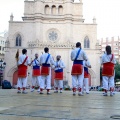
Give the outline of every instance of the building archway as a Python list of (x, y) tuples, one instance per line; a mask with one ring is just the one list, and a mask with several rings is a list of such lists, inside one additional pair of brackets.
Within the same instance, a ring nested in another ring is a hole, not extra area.
[(10, 77), (10, 81), (13, 87), (13, 84), (14, 83), (16, 83), (15, 79), (14, 82), (13, 81), (13, 75), (15, 74), (16, 77), (17, 75), (17, 73), (15, 73), (17, 70), (17, 66), (14, 66), (10, 69), (9, 70), (7, 74), (8, 77)]

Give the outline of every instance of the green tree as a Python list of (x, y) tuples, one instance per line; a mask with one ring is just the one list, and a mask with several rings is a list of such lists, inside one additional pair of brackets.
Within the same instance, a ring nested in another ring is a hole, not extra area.
[(100, 85), (102, 85), (102, 67), (100, 67)]
[(115, 66), (115, 83), (120, 81), (120, 64), (117, 62)]

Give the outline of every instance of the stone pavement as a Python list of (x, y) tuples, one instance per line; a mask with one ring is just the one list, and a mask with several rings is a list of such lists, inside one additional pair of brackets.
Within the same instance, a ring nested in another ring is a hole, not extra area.
[[(15, 89), (8, 90), (4, 90), (0, 89), (0, 120), (112, 120), (114, 119), (109, 117), (114, 115), (120, 115), (120, 99), (120, 93), (116, 93), (113, 97), (108, 96), (106, 97), (102, 96), (102, 92), (90, 92), (90, 94), (82, 96), (77, 96), (79, 95), (74, 96), (72, 95), (72, 91), (63, 91), (63, 93), (53, 93), (53, 91), (51, 91), (53, 95), (47, 95), (45, 90), (43, 95), (38, 94), (37, 91), (32, 92), (34, 93), (29, 92), (28, 94), (17, 94)], [(116, 117), (120, 119), (120, 116)]]

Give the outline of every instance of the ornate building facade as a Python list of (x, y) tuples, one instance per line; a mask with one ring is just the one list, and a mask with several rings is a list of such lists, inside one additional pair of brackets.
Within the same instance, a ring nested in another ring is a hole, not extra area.
[[(100, 52), (97, 46), (97, 27), (96, 20), (97, 19), (93, 18), (93, 23), (90, 24), (84, 23), (83, 14), (83, 5), (82, 0), (81, 0), (77, 2), (70, 0), (33, 0), (34, 1), (25, 0), (24, 3), (25, 4), (24, 9), (24, 15), (22, 18), (23, 21), (14, 21), (13, 19), (13, 15), (10, 16), (9, 27), (9, 31), (8, 38), (6, 44), (6, 49), (5, 60), (7, 64), (5, 71), (5, 79), (6, 79), (10, 80), (13, 85), (16, 84), (17, 78), (17, 68), (16, 64), (15, 55), (18, 48), (20, 52), (21, 55), (21, 50), (25, 47), (28, 51), (28, 55), (32, 60), (34, 57), (34, 53), (39, 53), (40, 56), (43, 52), (44, 47), (46, 46), (50, 48), (50, 53), (54, 58), (55, 60), (56, 55), (60, 54), (62, 56), (62, 60), (65, 62), (66, 68), (64, 71), (64, 80), (67, 81), (70, 86), (71, 86), (71, 72), (72, 62), (70, 59), (70, 55), (71, 51), (75, 46), (76, 42), (81, 42), (82, 46), (82, 47), (86, 52), (91, 63), (93, 69), (89, 69), (90, 75), (90, 85), (94, 85), (95, 86), (100, 84), (99, 77), (99, 73), (100, 69), (99, 68), (100, 64), (99, 59)], [(29, 66), (28, 82), (29, 84), (31, 77), (31, 69)]]
[(0, 35), (0, 59), (4, 60), (5, 50), (5, 44), (7, 36), (7, 31), (3, 31), (5, 32), (1, 32)]

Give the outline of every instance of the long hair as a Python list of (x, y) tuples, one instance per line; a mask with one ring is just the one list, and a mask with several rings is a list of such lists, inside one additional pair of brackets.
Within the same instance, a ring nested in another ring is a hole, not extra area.
[(111, 53), (111, 46), (107, 45), (106, 47), (106, 51), (107, 55), (110, 55)]
[(15, 56), (17, 62), (19, 59), (19, 49), (18, 49)]

